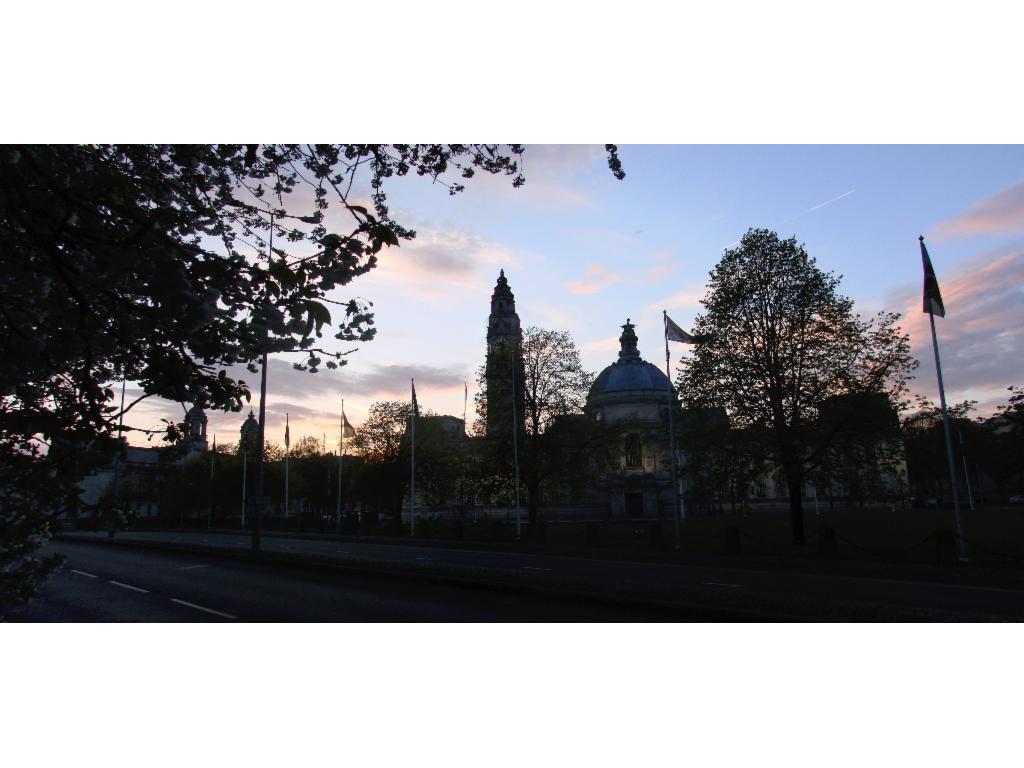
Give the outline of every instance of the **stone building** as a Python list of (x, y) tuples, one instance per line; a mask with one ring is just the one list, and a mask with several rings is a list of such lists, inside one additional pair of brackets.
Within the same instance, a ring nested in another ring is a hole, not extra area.
[(610, 472), (603, 478), (601, 492), (605, 497), (612, 517), (671, 517), (674, 511), (669, 430), (669, 407), (678, 409), (674, 388), (663, 371), (641, 358), (637, 348), (638, 340), (634, 325), (628, 319), (619, 340), (621, 347), (616, 361), (604, 369), (596, 378), (587, 397), (586, 411), (589, 416), (609, 427), (609, 434), (618, 444), (618, 471)]
[(124, 460), (118, 465), (114, 464), (89, 474), (78, 484), (81, 491), (79, 497), (82, 508), (96, 505), (104, 496), (114, 492), (116, 483), (120, 483), (123, 491), (128, 487), (137, 490), (154, 489), (149, 493), (123, 493), (124, 496), (138, 497), (126, 500), (126, 504), (135, 515), (142, 517), (157, 516), (160, 511), (160, 500), (156, 494), (156, 476), (172, 468), (178, 468), (206, 454), (209, 448), (207, 441), (207, 430), (208, 418), (202, 406), (196, 403), (185, 415), (185, 424), (188, 437), (180, 447), (139, 447), (125, 444)]
[[(524, 374), (521, 345), (522, 341), (522, 331), (519, 317), (516, 311), (514, 297), (502, 268), (492, 294), (486, 339), (487, 345), (485, 366), (488, 410), (486, 424), (488, 437), (508, 436), (512, 420), (511, 408), (513, 380), (520, 393)], [(522, 396), (516, 398), (518, 405), (517, 419), (521, 425), (523, 421)]]

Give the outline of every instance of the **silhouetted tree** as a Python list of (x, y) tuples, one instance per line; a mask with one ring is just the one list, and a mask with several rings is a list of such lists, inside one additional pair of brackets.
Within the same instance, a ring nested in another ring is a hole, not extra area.
[(763, 428), (771, 437), (772, 459), (782, 467), (788, 489), (794, 543), (804, 543), (802, 500), (806, 468), (816, 466), (837, 434), (813, 427), (823, 402), (838, 395), (876, 392), (886, 394), (892, 403), (900, 403), (906, 391), (906, 380), (916, 363), (910, 355), (909, 338), (897, 328), (898, 314), (883, 312), (867, 322), (854, 313), (852, 300), (838, 294), (839, 278), (821, 270), (794, 237), (783, 241), (772, 231), (751, 229), (742, 238), (738, 249), (728, 249), (710, 275), (708, 292), (702, 302), (705, 311), (695, 319), (694, 332), (702, 341), (683, 363), (677, 382), (685, 403), (691, 407), (725, 407), (734, 426)]
[[(549, 428), (560, 418), (582, 413), (594, 374), (583, 369), (577, 348), (569, 332), (548, 330), (532, 326), (524, 330), (521, 347), (522, 367), (522, 382), (517, 382), (522, 412), (516, 415), (522, 426), (519, 448), (522, 482), (526, 490), (529, 522), (536, 523), (545, 482), (563, 474), (568, 465), (576, 466), (578, 455), (575, 451), (566, 452), (563, 439), (555, 440), (548, 435)], [(478, 373), (479, 384), (476, 404), (480, 421), (486, 424), (488, 411), (501, 411), (500, 423), (512, 423), (512, 402), (488, 402), (487, 370), (481, 368)], [(508, 434), (501, 434), (495, 439), (488, 435), (492, 466), (501, 470), (502, 477), (507, 477), (511, 470), (512, 454), (511, 429)], [(589, 432), (578, 432), (584, 446), (590, 446)], [(511, 377), (511, 357), (508, 371), (489, 374)], [(498, 390), (512, 392), (510, 385)]]
[[(319, 341), (326, 326), (336, 325), (335, 338), (346, 343), (372, 340), (375, 331), (368, 303), (357, 299), (329, 301), (325, 294), (374, 268), (380, 251), (416, 234), (392, 219), (384, 189), (387, 178), (414, 173), (444, 185), (452, 195), (463, 189), (462, 181), (444, 181), (452, 174), (465, 181), (477, 172), (512, 175), (514, 187), (525, 181), (519, 171), (520, 145), (83, 145), (9, 146), (0, 147), (0, 240), (4, 245), (4, 272), (0, 294), (0, 578), (17, 584), (1, 594), (22, 594), (50, 565), (24, 559), (57, 514), (77, 503), (77, 481), (91, 469), (107, 463), (120, 449), (113, 383), (123, 378), (140, 383), (144, 398), (156, 395), (181, 402), (202, 401), (211, 407), (238, 410), (250, 394), (246, 383), (224, 375), (227, 365), (252, 364), (265, 352), (297, 351), (305, 355), (299, 368), (336, 367), (349, 352), (324, 351)], [(370, 201), (357, 200), (351, 189), (361, 174), (370, 182)], [(621, 174), (614, 147), (608, 148), (612, 173)]]

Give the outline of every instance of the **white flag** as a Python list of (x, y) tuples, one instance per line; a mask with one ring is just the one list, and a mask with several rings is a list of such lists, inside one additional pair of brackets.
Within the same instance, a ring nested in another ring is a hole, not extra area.
[(698, 339), (680, 328), (674, 321), (665, 314), (665, 335), (667, 340), (691, 344), (698, 344)]
[(341, 422), (341, 427), (343, 439), (355, 437), (356, 431), (352, 425), (348, 421), (343, 409), (342, 407)]

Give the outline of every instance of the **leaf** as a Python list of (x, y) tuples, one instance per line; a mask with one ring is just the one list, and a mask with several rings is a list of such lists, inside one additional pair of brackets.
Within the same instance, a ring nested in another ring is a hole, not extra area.
[(331, 316), (327, 307), (320, 303), (315, 301), (308, 301), (307, 305), (310, 317), (315, 324), (318, 331), (325, 324), (329, 325), (331, 322)]
[(390, 245), (399, 246), (399, 240), (393, 229), (385, 225), (380, 225), (373, 230), (373, 236)]

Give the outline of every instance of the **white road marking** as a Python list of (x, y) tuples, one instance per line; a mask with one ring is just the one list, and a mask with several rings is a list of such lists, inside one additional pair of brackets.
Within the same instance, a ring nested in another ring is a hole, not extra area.
[(72, 569), (71, 572), (87, 577), (92, 578), (98, 578), (96, 575), (82, 571), (78, 570)]
[(552, 571), (552, 568), (537, 567), (529, 566), (523, 566), (524, 570), (547, 571)]
[(208, 564), (198, 564), (196, 565), (192, 565), (180, 567), (176, 568), (176, 570), (189, 570), (210, 567), (212, 567)]
[(140, 588), (127, 584), (112, 580), (109, 580), (109, 583), (124, 588), (134, 591), (142, 593), (148, 593), (149, 591), (145, 589)]
[(416, 557), (415, 559), (419, 561), (430, 561), (431, 558), (427, 557)]
[(177, 599), (172, 598), (171, 601), (181, 605), (229, 619), (237, 619), (237, 616), (215, 610)]
[(742, 586), (738, 584), (720, 583), (716, 582), (701, 582), (702, 585), (715, 586), (729, 587), (738, 588)]

